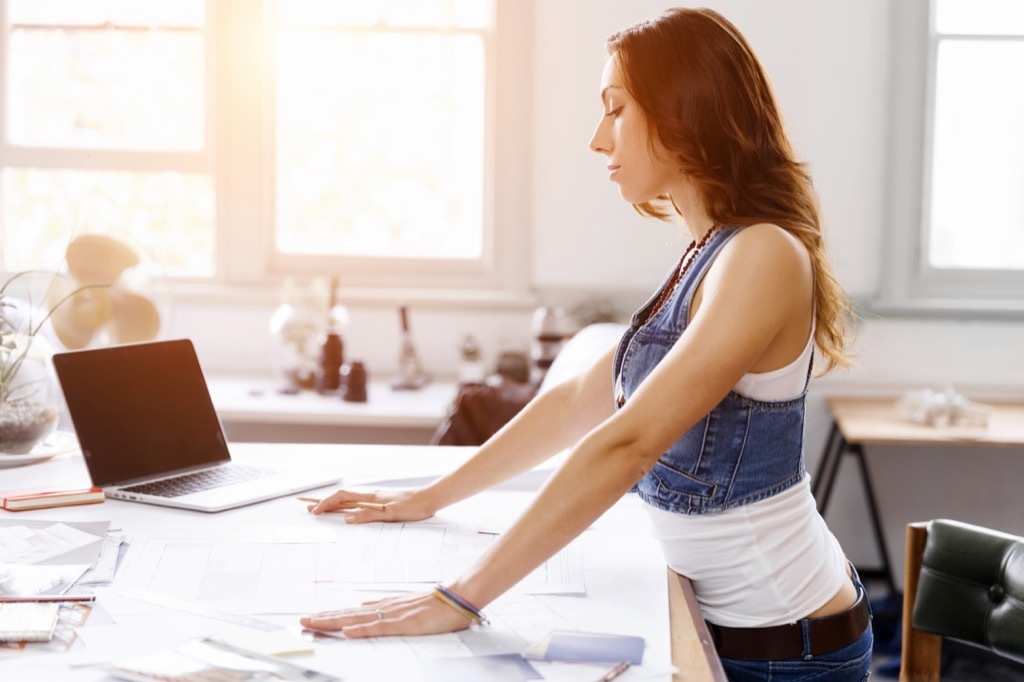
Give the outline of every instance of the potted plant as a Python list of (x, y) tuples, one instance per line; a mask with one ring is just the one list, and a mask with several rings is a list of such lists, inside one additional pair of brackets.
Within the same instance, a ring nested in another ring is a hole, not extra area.
[[(26, 454), (54, 430), (60, 417), (60, 398), (50, 359), (54, 349), (42, 332), (47, 324), (55, 342), (68, 349), (81, 349), (94, 342), (131, 343), (155, 338), (159, 330), (161, 318), (155, 303), (148, 297), (130, 290), (121, 280), (123, 272), (141, 263), (138, 254), (130, 247), (116, 238), (99, 234), (82, 234), (71, 240), (66, 252), (67, 274), (29, 269), (12, 275), (0, 287), (0, 454)], [(36, 276), (47, 279), (44, 309), (37, 308), (31, 304)], [(15, 289), (27, 290), (28, 295), (14, 296)]]
[(0, 453), (17, 455), (28, 453), (54, 430), (59, 420), (60, 410), (50, 363), (53, 349), (47, 338), (40, 333), (52, 313), (65, 302), (87, 287), (80, 287), (60, 298), (45, 311), (38, 311), (25, 301), (12, 295), (13, 284), (18, 280), (38, 273), (34, 271), (24, 271), (11, 276), (0, 288)]

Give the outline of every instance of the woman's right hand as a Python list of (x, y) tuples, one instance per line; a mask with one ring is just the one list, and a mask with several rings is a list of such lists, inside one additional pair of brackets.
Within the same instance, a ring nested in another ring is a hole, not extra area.
[(352, 523), (417, 521), (432, 517), (435, 510), (426, 503), (423, 488), (410, 489), (385, 489), (363, 492), (341, 489), (317, 503), (309, 506), (307, 510), (316, 515), (331, 513), (343, 513), (345, 522)]

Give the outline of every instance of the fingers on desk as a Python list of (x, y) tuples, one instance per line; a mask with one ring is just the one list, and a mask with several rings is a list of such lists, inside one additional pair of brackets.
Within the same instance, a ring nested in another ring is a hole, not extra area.
[[(318, 514), (341, 512), (346, 514), (346, 521), (353, 522), (360, 522), (385, 520), (386, 504), (377, 501), (377, 495), (373, 493), (363, 493), (346, 490), (339, 490), (331, 495), (306, 507), (311, 513)], [(376, 512), (368, 515), (360, 512)], [(313, 501), (307, 497), (307, 501)]]
[(366, 603), (359, 607), (321, 612), (299, 619), (304, 627), (319, 630), (341, 630), (346, 637), (359, 638), (385, 636), (434, 634), (464, 629), (469, 626), (466, 620), (427, 593), (380, 600)]

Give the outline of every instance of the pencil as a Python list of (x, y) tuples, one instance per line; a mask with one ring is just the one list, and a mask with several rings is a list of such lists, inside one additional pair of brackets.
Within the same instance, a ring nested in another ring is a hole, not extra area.
[[(357, 501), (352, 501), (350, 507), (344, 507), (333, 511), (346, 511), (358, 509), (368, 509), (380, 511), (386, 511), (386, 504)], [(321, 499), (308, 497), (299, 497), (298, 500), (316, 504), (321, 503)]]
[(21, 597), (7, 596), (0, 596), (0, 603), (33, 603), (56, 602), (94, 602), (96, 598), (94, 595), (38, 595)]
[(597, 682), (610, 682), (624, 673), (630, 666), (630, 661), (624, 661), (618, 664), (597, 680)]

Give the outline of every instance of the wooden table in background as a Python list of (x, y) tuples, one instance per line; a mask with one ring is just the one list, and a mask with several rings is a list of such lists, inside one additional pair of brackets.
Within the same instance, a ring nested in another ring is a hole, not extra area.
[(833, 396), (825, 399), (834, 421), (813, 485), (813, 491), (820, 512), (824, 517), (844, 454), (852, 454), (857, 461), (862, 477), (866, 500), (882, 565), (878, 570), (857, 570), (869, 576), (875, 574), (886, 580), (890, 589), (895, 590), (895, 582), (878, 512), (872, 481), (863, 450), (864, 446), (890, 445), (905, 446), (951, 446), (1024, 447), (1024, 403), (992, 403), (993, 410), (987, 427), (938, 427), (912, 422), (899, 413), (896, 399)]

